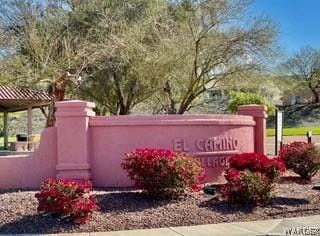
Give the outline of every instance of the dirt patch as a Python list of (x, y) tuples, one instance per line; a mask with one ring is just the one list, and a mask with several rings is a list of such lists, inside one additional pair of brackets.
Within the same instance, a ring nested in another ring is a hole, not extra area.
[(275, 186), (275, 196), (267, 206), (247, 207), (243, 207), (232, 205), (218, 200), (202, 193), (191, 194), (178, 201), (162, 201), (150, 199), (147, 195), (139, 191), (129, 190), (100, 190), (96, 191), (101, 206), (101, 210), (93, 214), (91, 219), (87, 224), (78, 226), (68, 222), (37, 213), (37, 202), (34, 197), (35, 191), (23, 191), (19, 192), (15, 191), (0, 193), (0, 233), (43, 233), (107, 231), (152, 228), (175, 226), (181, 226), (205, 224), (239, 221), (246, 221), (311, 215), (320, 214), (320, 191), (312, 189), (313, 185), (320, 182), (320, 175), (317, 175), (311, 183), (300, 181), (295, 178), (286, 177), (281, 179)]

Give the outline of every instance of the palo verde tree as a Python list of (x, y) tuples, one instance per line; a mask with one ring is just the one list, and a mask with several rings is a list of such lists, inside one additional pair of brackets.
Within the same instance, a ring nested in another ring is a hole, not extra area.
[(198, 98), (208, 90), (216, 86), (219, 82), (259, 68), (261, 61), (271, 55), (276, 31), (271, 21), (264, 18), (247, 18), (246, 10), (250, 2), (246, 0), (87, 0), (80, 1), (76, 0), (6, 0), (0, 9), (0, 28), (3, 33), (0, 39), (0, 52), (5, 55), (0, 59), (1, 77), (21, 86), (40, 86), (45, 81), (54, 81), (61, 70), (67, 70), (72, 73), (83, 77), (83, 82), (80, 88), (82, 97), (96, 102), (100, 113), (127, 114), (138, 104), (143, 102), (155, 104), (153, 108), (156, 113), (183, 113), (190, 109)]
[[(168, 72), (167, 68), (170, 64), (165, 54), (161, 53), (163, 41), (171, 35), (165, 15), (166, 1), (152, 0), (119, 0), (115, 1), (97, 0), (73, 1), (75, 0), (43, 1), (31, 0), (27, 1), (16, 0), (7, 2), (6, 7), (2, 7), (3, 22), (4, 28), (10, 29), (12, 25), (23, 25), (16, 30), (8, 33), (11, 42), (15, 42), (15, 49), (13, 53), (6, 56), (3, 77), (9, 78), (10, 82), (20, 86), (40, 87), (44, 84), (52, 87), (61, 71), (66, 70), (83, 78), (79, 95), (83, 98), (96, 102), (98, 110), (101, 114), (109, 113), (115, 115), (129, 114), (131, 109), (137, 104), (149, 98), (160, 86), (161, 82)], [(10, 50), (8, 43), (4, 43), (6, 51)], [(8, 20), (6, 15), (18, 16)], [(21, 15), (23, 20), (21, 24), (18, 19)], [(33, 17), (24, 17), (29, 15)]]
[(152, 94), (160, 88), (162, 83), (169, 72), (170, 63), (163, 52), (163, 41), (170, 39), (172, 34), (167, 26), (169, 24), (165, 14), (166, 12), (166, 2), (157, 0), (153, 1), (148, 0), (130, 1), (119, 0), (117, 1), (105, 1), (97, 10), (97, 4), (91, 4), (93, 2), (83, 3), (74, 9), (79, 11), (78, 15), (91, 15), (93, 11), (99, 15), (94, 19), (100, 22), (95, 24), (83, 23), (92, 19), (88, 17), (77, 18), (74, 20), (83, 22), (79, 24), (87, 25), (86, 31), (91, 31), (90, 35), (95, 35), (89, 46), (95, 56), (95, 63), (84, 74), (81, 89), (83, 97), (95, 101), (101, 114), (109, 113), (115, 115), (122, 115), (129, 114), (133, 107), (140, 103), (149, 99)]
[[(72, 36), (65, 25), (67, 21), (68, 11), (64, 9), (65, 5), (62, 1), (14, 0), (3, 1), (0, 7), (0, 28), (3, 34), (0, 40), (0, 50), (2, 54), (0, 61), (2, 69), (0, 77), (7, 84), (12, 84), (19, 87), (29, 87), (41, 89), (47, 89), (52, 94), (53, 98), (52, 102), (48, 110), (42, 109), (43, 113), (47, 118), (47, 126), (54, 126), (54, 121), (55, 101), (61, 101), (67, 93), (68, 83), (77, 78), (86, 66), (89, 57), (85, 57), (83, 50), (83, 39), (79, 45), (76, 38)], [(69, 71), (71, 71), (76, 74), (71, 77)], [(60, 76), (61, 74), (69, 76)]]
[(215, 87), (219, 82), (227, 80), (237, 75), (258, 70), (265, 59), (274, 56), (275, 40), (277, 33), (275, 25), (268, 19), (257, 17), (255, 18), (249, 17), (246, 11), (251, 1), (241, 0), (221, 0), (217, 1), (205, 0), (177, 0), (175, 1), (170, 1), (169, 8), (170, 15), (175, 23), (176, 31), (176, 36), (171, 42), (166, 44), (168, 48), (167, 53), (168, 57), (171, 58), (172, 70), (160, 93), (156, 94), (157, 104), (161, 105), (164, 112), (181, 114), (189, 110), (197, 99), (208, 90)]
[(315, 104), (320, 102), (320, 50), (310, 47), (304, 47), (298, 52), (286, 61), (282, 66), (285, 70), (285, 72), (297, 79), (301, 80), (302, 82), (306, 83), (313, 95)]
[(74, 37), (68, 31), (65, 26), (67, 19), (67, 13), (62, 7), (61, 1), (19, 0), (3, 1), (0, 7), (0, 28), (3, 33), (0, 39), (0, 51), (2, 52), (1, 63), (2, 68), (1, 77), (6, 78), (7, 83), (13, 84), (17, 86), (42, 88), (44, 86), (46, 87), (57, 78), (62, 71), (67, 70), (71, 72), (79, 74), (84, 65), (87, 61), (82, 48), (83, 44), (79, 45)]

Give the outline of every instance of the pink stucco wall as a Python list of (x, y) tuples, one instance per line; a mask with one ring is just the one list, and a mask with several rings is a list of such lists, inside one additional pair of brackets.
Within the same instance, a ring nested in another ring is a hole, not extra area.
[(239, 107), (239, 115), (172, 115), (150, 116), (128, 116), (98, 117), (92, 110), (95, 104), (83, 101), (67, 101), (57, 103), (57, 110), (56, 114), (57, 122), (55, 128), (44, 129), (41, 139), (41, 143), (37, 151), (30, 156), (0, 157), (0, 189), (17, 188), (37, 188), (43, 179), (49, 177), (81, 179), (92, 179), (94, 185), (98, 187), (123, 187), (132, 185), (120, 165), (125, 154), (137, 148), (163, 148), (190, 153), (200, 160), (206, 171), (207, 181), (212, 181), (221, 175), (229, 157), (239, 152), (265, 152), (265, 107), (256, 105)]
[[(197, 156), (201, 159), (206, 170), (206, 175), (208, 180), (212, 180), (221, 175), (225, 165), (224, 161), (225, 157), (235, 153), (244, 152), (252, 152), (254, 149), (254, 142), (253, 135), (255, 122), (252, 117), (242, 116), (225, 116), (203, 115), (192, 116), (184, 115), (171, 115), (167, 116), (142, 116), (102, 117), (91, 117), (89, 123), (91, 135), (91, 160), (92, 178), (96, 186), (129, 186), (132, 184), (128, 179), (120, 166), (125, 153), (135, 149), (148, 147), (153, 148), (164, 148), (177, 151), (182, 151), (191, 153)], [(237, 140), (237, 147), (224, 148), (215, 146), (209, 140), (215, 138), (217, 141), (229, 139)]]
[(21, 188), (25, 189), (32, 188), (39, 188), (41, 181), (45, 178), (51, 177), (55, 177), (56, 173), (56, 139), (57, 141), (56, 132), (56, 128), (48, 128), (43, 131), (41, 138), (41, 142), (36, 152), (30, 155), (6, 156), (0, 158), (0, 189), (11, 189)]

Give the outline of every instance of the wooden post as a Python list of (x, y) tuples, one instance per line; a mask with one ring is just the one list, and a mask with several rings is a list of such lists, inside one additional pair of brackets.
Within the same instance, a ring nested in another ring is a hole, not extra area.
[(7, 150), (8, 148), (8, 112), (6, 111), (4, 111), (3, 116), (3, 124), (4, 140), (4, 149)]
[(27, 128), (28, 142), (29, 140), (29, 139), (32, 134), (32, 106), (29, 106), (28, 109), (27, 114), (28, 118), (27, 123), (28, 121), (28, 130)]

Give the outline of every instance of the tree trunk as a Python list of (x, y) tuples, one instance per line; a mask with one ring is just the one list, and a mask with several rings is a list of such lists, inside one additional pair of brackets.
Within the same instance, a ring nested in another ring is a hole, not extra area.
[(320, 98), (318, 93), (314, 93), (315, 103), (319, 103), (320, 102)]
[(128, 107), (124, 106), (122, 107), (120, 107), (119, 115), (129, 115), (130, 113), (130, 109)]
[(115, 86), (115, 92), (117, 97), (119, 110), (119, 115), (126, 115), (130, 112), (129, 111), (128, 107), (126, 107), (120, 84), (120, 79), (118, 78), (116, 73), (114, 73), (113, 76), (113, 78)]
[(314, 99), (313, 103), (319, 103), (320, 101), (320, 95), (316, 89), (312, 87), (311, 83), (309, 83), (309, 87), (313, 94)]
[(176, 103), (176, 102), (173, 97), (171, 89), (171, 86), (169, 81), (166, 81), (164, 87), (164, 91), (167, 95), (169, 100), (169, 104), (166, 105), (165, 109), (167, 114), (177, 114)]
[(55, 99), (53, 98), (50, 105), (49, 106), (48, 110), (48, 114), (46, 122), (46, 127), (54, 127), (55, 125), (56, 120), (55, 115), (56, 110), (55, 103)]
[(190, 94), (189, 94), (185, 101), (183, 102), (185, 103), (181, 103), (178, 111), (178, 114), (183, 114), (187, 111), (189, 107), (192, 103), (196, 97), (195, 97), (193, 93), (192, 93)]

